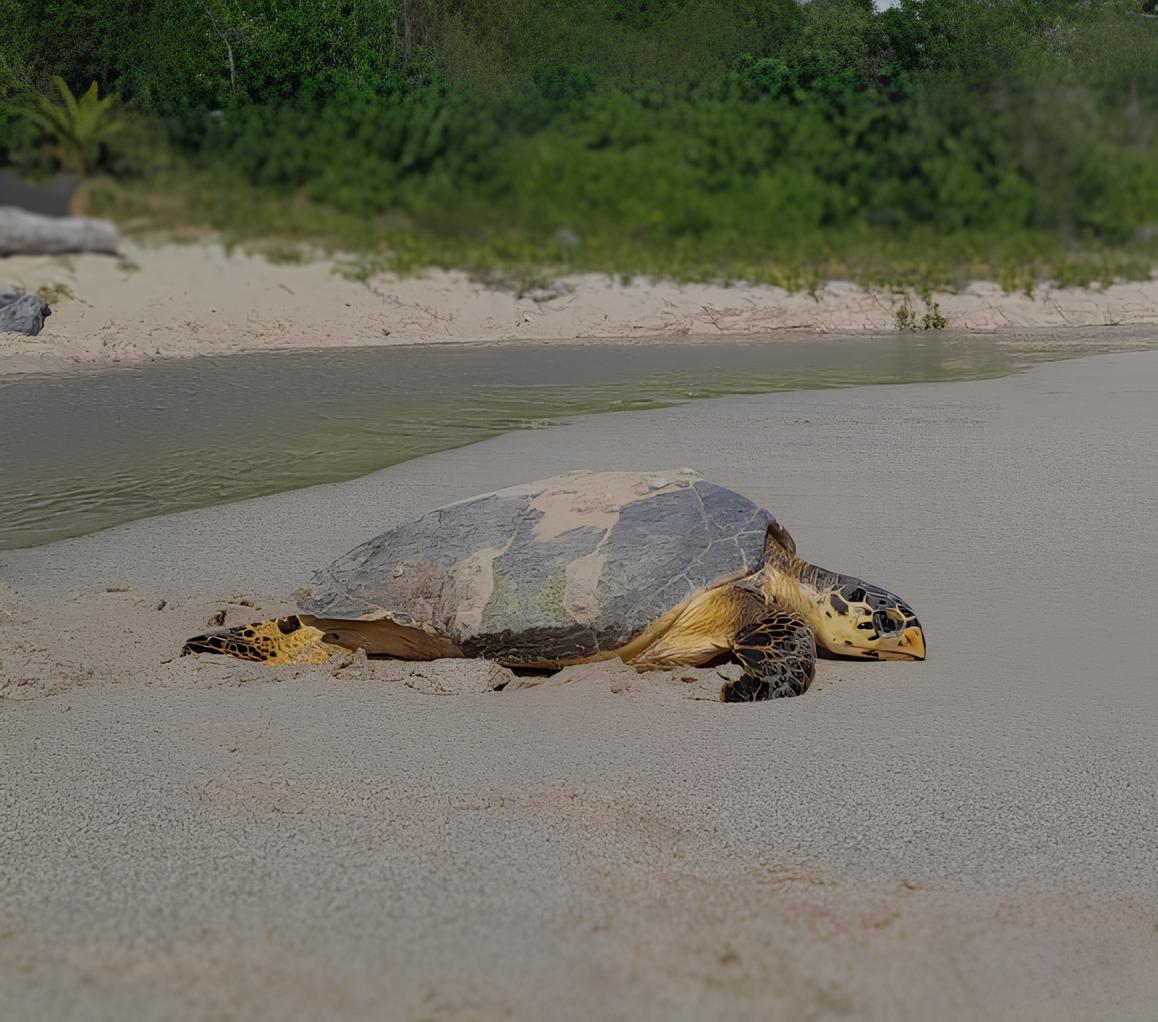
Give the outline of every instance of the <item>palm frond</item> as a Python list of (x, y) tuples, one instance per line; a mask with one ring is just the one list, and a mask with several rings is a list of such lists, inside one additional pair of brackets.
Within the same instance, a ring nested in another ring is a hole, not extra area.
[(53, 83), (61, 98), (59, 103), (46, 96), (37, 97), (34, 104), (23, 106), (20, 111), (46, 136), (47, 146), (65, 169), (85, 173), (93, 168), (99, 160), (103, 143), (126, 127), (126, 121), (116, 114), (117, 95), (111, 94), (101, 97), (95, 80), (78, 98), (63, 79), (58, 76), (53, 78)]

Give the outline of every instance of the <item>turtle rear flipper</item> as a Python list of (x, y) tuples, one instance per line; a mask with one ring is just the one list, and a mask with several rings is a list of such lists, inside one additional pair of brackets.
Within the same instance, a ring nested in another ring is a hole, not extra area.
[(387, 618), (369, 621), (320, 618), (303, 614), (206, 633), (188, 640), (182, 650), (182, 655), (201, 652), (228, 655), (239, 659), (279, 664), (325, 663), (333, 654), (362, 649), (368, 654), (407, 660), (428, 660), (463, 656), (462, 649), (444, 636), (430, 633), (420, 628), (404, 626)]
[(182, 648), (181, 655), (196, 653), (212, 653), (231, 656), (238, 659), (276, 664), (289, 664), (324, 663), (335, 653), (342, 652), (344, 647), (323, 641), (324, 631), (312, 624), (307, 624), (296, 614), (274, 620), (214, 631), (189, 639)]

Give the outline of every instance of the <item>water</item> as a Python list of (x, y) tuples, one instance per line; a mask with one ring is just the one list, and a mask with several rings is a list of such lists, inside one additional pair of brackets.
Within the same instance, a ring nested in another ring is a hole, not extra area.
[[(858, 385), (984, 378), (1004, 375), (1036, 362), (1114, 349), (1102, 338), (1057, 346), (1044, 340), (923, 334), (801, 340), (797, 342), (571, 346), (567, 345), (353, 349), (191, 359), (61, 376), (0, 380), (0, 550), (36, 545), (140, 518), (353, 477), (421, 455), (474, 442), (512, 429), (531, 428), (586, 413), (651, 408), (717, 395)], [(1144, 346), (1136, 337), (1116, 343), (1116, 348)]]

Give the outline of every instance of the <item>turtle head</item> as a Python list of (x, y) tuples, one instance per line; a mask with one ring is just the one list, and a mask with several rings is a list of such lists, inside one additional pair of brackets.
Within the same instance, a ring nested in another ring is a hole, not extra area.
[(895, 594), (854, 577), (831, 572), (798, 558), (794, 540), (774, 519), (767, 526), (763, 556), (764, 598), (783, 603), (807, 618), (813, 629), (818, 653), (828, 656), (877, 660), (924, 660), (926, 651), (924, 632), (911, 607)]
[(924, 632), (914, 613), (907, 603), (891, 592), (853, 577), (824, 572), (828, 577), (828, 584), (817, 587), (812, 621), (818, 646), (832, 656), (882, 660), (924, 660), (926, 649)]

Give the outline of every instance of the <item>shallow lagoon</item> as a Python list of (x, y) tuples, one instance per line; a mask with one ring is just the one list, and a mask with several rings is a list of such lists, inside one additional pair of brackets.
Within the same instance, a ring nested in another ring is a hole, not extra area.
[(1006, 375), (1032, 364), (1103, 351), (1149, 346), (1153, 337), (1089, 331), (1059, 340), (1056, 335), (985, 336), (937, 333), (738, 342), (407, 347), (276, 353), (166, 361), (145, 366), (0, 381), (0, 550), (36, 545), (141, 518), (354, 477), (428, 453), (465, 445), (513, 429), (529, 428), (581, 414), (649, 408), (726, 394), (984, 378)]

